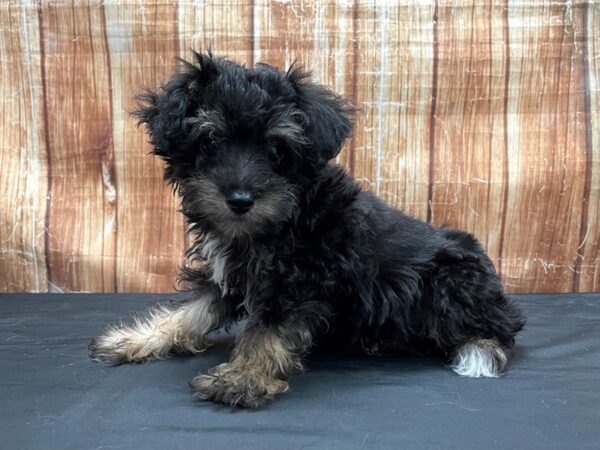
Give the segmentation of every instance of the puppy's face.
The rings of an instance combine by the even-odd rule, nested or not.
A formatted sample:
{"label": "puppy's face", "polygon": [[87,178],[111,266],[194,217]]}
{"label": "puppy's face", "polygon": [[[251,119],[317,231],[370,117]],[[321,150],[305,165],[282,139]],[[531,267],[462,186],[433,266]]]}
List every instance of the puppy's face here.
{"label": "puppy's face", "polygon": [[217,233],[226,237],[241,237],[270,232],[279,224],[289,219],[297,208],[299,199],[328,161],[338,154],[344,141],[351,133],[351,108],[347,102],[322,86],[311,83],[307,72],[297,68],[284,73],[261,63],[251,70],[212,55],[194,53],[194,64],[184,63],[183,69],[172,77],[158,92],[149,91],[139,98],[143,104],[136,114],[148,127],[155,153],[166,161],[166,178],[174,183],[182,197],[182,211],[201,231]]}
{"label": "puppy's face", "polygon": [[240,140],[229,137],[207,136],[199,141],[201,149],[196,156],[194,168],[190,170],[189,175],[180,182],[180,189],[184,214],[203,231],[213,231],[226,236],[237,237],[265,232],[290,217],[295,207],[299,186],[291,167],[292,161],[279,150],[275,144],[257,136],[256,139]]}

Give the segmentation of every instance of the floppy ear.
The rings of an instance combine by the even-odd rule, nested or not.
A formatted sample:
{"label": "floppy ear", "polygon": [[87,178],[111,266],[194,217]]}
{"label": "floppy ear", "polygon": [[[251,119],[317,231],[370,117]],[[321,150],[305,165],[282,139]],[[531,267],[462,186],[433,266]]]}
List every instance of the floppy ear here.
{"label": "floppy ear", "polygon": [[167,165],[165,173],[165,177],[172,181],[177,182],[192,168],[195,162],[196,149],[194,148],[198,138],[198,131],[196,114],[202,99],[202,88],[219,74],[219,60],[213,57],[210,53],[204,54],[193,51],[194,61],[190,63],[182,60],[181,70],[170,78],[167,83],[156,91],[147,89],[144,93],[136,97],[139,109],[131,113],[139,119],[138,124],[146,124],[150,137],[150,141],[154,148],[153,153],[166,161]]}
{"label": "floppy ear", "polygon": [[352,134],[353,120],[355,109],[349,102],[326,87],[311,82],[311,73],[301,68],[291,67],[287,74],[287,78],[292,84],[296,92],[298,105],[305,115],[303,126],[310,142],[318,165],[324,165],[328,160],[332,159],[338,155],[344,143]]}

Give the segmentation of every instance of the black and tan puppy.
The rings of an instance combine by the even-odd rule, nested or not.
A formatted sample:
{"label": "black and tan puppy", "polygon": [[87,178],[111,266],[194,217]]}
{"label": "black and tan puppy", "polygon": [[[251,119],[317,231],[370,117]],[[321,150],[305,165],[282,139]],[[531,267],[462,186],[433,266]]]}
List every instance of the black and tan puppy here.
{"label": "black and tan puppy", "polygon": [[[166,161],[166,176],[176,187],[197,242],[187,251],[191,264],[181,272],[194,295],[190,300],[158,307],[131,324],[112,327],[90,344],[91,357],[112,364],[161,358],[171,353],[199,353],[208,347],[208,333],[246,318],[229,361],[192,380],[191,385],[197,397],[238,406],[257,407],[288,388],[287,376],[302,370],[303,357],[317,346],[379,354],[434,352],[448,359],[458,375],[497,377],[504,368],[524,319],[518,309],[506,299],[494,267],[475,238],[466,232],[431,226],[390,207],[362,189],[340,166],[327,163],[338,154],[352,130],[352,108],[349,103],[323,86],[312,83],[307,72],[295,67],[284,73],[263,63],[249,69],[230,61],[207,54],[194,53],[194,63],[186,63],[160,90],[141,95],[142,105],[137,115],[149,130],[155,153]],[[193,260],[203,260],[206,264],[194,265]]]}

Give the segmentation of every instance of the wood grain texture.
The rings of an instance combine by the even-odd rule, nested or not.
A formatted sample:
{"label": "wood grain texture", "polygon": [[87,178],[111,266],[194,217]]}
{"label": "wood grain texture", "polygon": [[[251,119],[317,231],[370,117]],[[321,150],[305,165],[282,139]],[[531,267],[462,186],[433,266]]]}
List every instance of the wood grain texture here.
{"label": "wood grain texture", "polygon": [[116,182],[115,190],[118,194],[118,216],[119,231],[116,248],[117,291],[167,292],[172,290],[184,249],[184,225],[181,215],[176,212],[179,204],[172,191],[162,180],[163,163],[147,154],[151,151],[145,129],[137,127],[136,121],[129,113],[137,107],[132,98],[146,87],[155,88],[161,85],[175,69],[179,48],[177,30],[177,7],[171,2],[129,2],[125,5],[104,5],[107,41],[111,57],[112,103],[115,150]]}
{"label": "wood grain texture", "polygon": [[505,212],[504,193],[507,186],[505,127],[505,91],[508,75],[508,60],[509,43],[505,33],[504,6],[494,0],[459,6],[439,3],[437,15],[437,77],[435,110],[432,116],[433,144],[431,175],[431,204],[430,217],[433,224],[464,228],[475,234],[486,248],[491,258],[497,261],[500,254],[501,218]]}
{"label": "wood grain texture", "polygon": [[102,31],[103,21],[100,8],[91,4],[70,4],[49,2],[41,5],[39,15],[44,75],[49,183],[49,194],[47,226],[47,259],[50,287],[62,291],[111,291],[115,289],[114,208],[115,194],[105,181],[110,171],[113,150],[111,124],[108,52]]}
{"label": "wood grain texture", "polygon": [[358,108],[355,133],[337,160],[366,188],[380,195],[385,201],[435,225],[445,224],[471,231],[482,241],[504,278],[508,292],[578,292],[600,290],[600,0],[475,0],[471,1],[265,0],[208,1],[130,0],[126,2],[25,0],[0,3],[0,112],[0,291],[122,291],[163,292],[172,290],[187,241],[176,198],[162,180],[162,163],[149,155],[148,137],[129,114],[135,108],[134,95],[146,87],[158,87],[176,67],[175,57],[189,57],[189,49],[208,49],[251,66],[262,61],[286,70],[294,60],[311,68],[315,79],[348,97]]}
{"label": "wood grain texture", "polygon": [[347,156],[347,165],[364,187],[376,193],[389,203],[404,208],[407,212],[425,220],[427,216],[428,202],[430,133],[429,122],[432,114],[434,31],[435,5],[420,2],[408,3],[383,3],[371,8],[360,7],[355,19],[357,33],[354,101],[361,110],[357,117],[354,143],[351,154]]}
{"label": "wood grain texture", "polygon": [[20,291],[43,292],[47,289],[47,272],[45,254],[45,224],[47,184],[46,150],[44,132],[42,70],[39,47],[40,43],[36,9],[29,5],[21,6],[4,2],[0,7],[0,106],[0,291]]}
{"label": "wood grain texture", "polygon": [[178,32],[179,56],[186,59],[190,59],[190,49],[203,50],[211,48],[220,53],[224,48],[227,56],[235,60],[250,66],[253,66],[254,42],[254,11],[253,2],[247,1],[238,1],[230,2],[225,0],[211,2],[189,1],[180,2],[177,9],[178,25]]}
{"label": "wood grain texture", "polygon": [[585,146],[586,164],[584,192],[585,192],[578,246],[573,266],[575,270],[573,292],[597,291],[600,287],[600,116],[600,5],[594,4],[585,4],[579,19],[583,21],[584,32],[581,41],[584,70],[584,85],[587,96],[585,100],[586,139]]}
{"label": "wood grain texture", "polygon": [[510,33],[510,68],[508,88],[508,195],[501,265],[505,280],[517,290],[568,292],[572,290],[575,271],[573,259],[580,244],[580,231],[583,209],[586,166],[586,125],[584,73],[581,39],[585,32],[583,25],[583,3],[564,5],[557,3],[533,5],[528,1],[511,6],[508,17]]}

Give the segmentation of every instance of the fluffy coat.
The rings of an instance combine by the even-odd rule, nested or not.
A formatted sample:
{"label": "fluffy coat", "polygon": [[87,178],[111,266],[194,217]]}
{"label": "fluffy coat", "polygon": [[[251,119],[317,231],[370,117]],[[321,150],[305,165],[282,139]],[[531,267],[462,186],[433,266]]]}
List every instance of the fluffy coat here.
{"label": "fluffy coat", "polygon": [[[294,66],[285,73],[262,63],[251,69],[211,54],[194,53],[194,63],[186,63],[159,91],[149,91],[140,97],[139,120],[148,127],[154,152],[166,162],[165,176],[182,198],[182,210],[196,239],[188,253],[188,265],[182,269],[182,283],[195,294],[189,301],[161,308],[132,324],[113,327],[90,344],[90,353],[97,359],[114,364],[165,356],[174,351],[198,352],[206,348],[206,333],[246,318],[230,361],[192,380],[192,390],[199,397],[238,406],[257,407],[287,389],[287,376],[302,369],[302,360],[316,346],[371,354],[436,353],[450,362],[457,373],[469,376],[498,376],[504,368],[518,332],[526,322],[516,305],[506,298],[494,266],[476,239],[467,232],[429,225],[392,208],[364,190],[339,166],[328,162],[337,156],[352,130],[353,107],[343,98],[311,81],[309,73]],[[152,328],[169,337],[153,347]],[[140,328],[150,333],[143,346],[139,341]]]}

